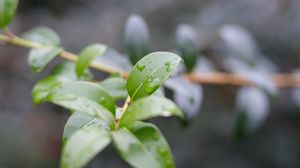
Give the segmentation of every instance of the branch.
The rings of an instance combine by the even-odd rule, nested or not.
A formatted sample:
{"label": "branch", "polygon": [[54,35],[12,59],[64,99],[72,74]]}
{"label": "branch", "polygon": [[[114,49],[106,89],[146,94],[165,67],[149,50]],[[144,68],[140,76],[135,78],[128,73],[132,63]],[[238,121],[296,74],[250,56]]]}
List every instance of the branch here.
{"label": "branch", "polygon": [[[191,81],[196,83],[205,84],[228,85],[235,85],[239,86],[244,85],[256,85],[244,76],[236,74],[232,74],[221,72],[213,72],[211,73],[199,73],[185,74],[184,76]],[[0,34],[0,42],[5,42],[3,43],[10,44],[20,46],[28,48],[38,48],[47,47],[41,44],[31,41],[15,36],[11,36]],[[273,74],[272,77],[275,84],[279,87],[300,87],[300,80],[293,74]],[[93,68],[104,72],[111,73],[120,73],[126,79],[128,75],[128,72],[119,69],[99,62],[93,61],[89,66]],[[78,55],[64,50],[58,55],[62,58],[74,62],[78,59]]]}

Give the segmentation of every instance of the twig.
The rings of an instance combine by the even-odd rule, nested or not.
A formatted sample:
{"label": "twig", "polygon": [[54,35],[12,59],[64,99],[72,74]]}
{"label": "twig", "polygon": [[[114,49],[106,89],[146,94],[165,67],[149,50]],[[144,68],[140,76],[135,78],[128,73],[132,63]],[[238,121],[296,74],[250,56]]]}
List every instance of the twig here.
{"label": "twig", "polygon": [[[252,81],[241,75],[232,74],[221,72],[213,72],[211,73],[202,73],[186,74],[185,77],[191,81],[196,83],[205,84],[228,85],[255,85]],[[275,84],[279,87],[300,87],[300,80],[293,74],[272,74],[272,78]],[[38,48],[47,47],[41,44],[31,41],[15,36],[11,36],[0,34],[0,42],[4,42],[10,44],[30,48]],[[111,73],[120,73],[126,79],[128,75],[128,72],[119,69],[99,62],[93,61],[89,66],[93,68],[104,72]],[[64,50],[58,55],[62,58],[73,62],[77,61],[78,57],[79,56],[75,54]]]}

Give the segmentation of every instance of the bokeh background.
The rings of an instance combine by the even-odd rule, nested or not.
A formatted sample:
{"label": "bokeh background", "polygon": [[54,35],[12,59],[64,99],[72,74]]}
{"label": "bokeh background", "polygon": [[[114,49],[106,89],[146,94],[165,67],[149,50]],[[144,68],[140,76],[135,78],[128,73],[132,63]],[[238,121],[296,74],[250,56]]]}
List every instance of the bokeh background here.
{"label": "bokeh background", "polygon": [[[211,51],[209,39],[218,28],[224,24],[235,24],[243,27],[253,34],[262,53],[275,63],[280,72],[291,72],[299,66],[300,50],[300,0],[137,0],[21,0],[17,16],[10,28],[18,34],[38,25],[49,26],[61,36],[63,45],[67,49],[77,53],[86,45],[97,42],[104,43],[122,52],[124,51],[123,32],[125,21],[132,14],[138,14],[145,18],[151,33],[152,50],[172,50],[176,45],[175,37],[176,25],[183,23],[191,24],[199,33],[199,38],[202,42],[203,52],[209,57]],[[290,89],[281,89],[279,98],[273,101],[266,123],[252,136],[241,142],[233,141],[232,132],[236,116],[234,112],[234,101],[237,87],[230,86],[204,85],[204,102],[199,113],[188,127],[183,128],[176,119],[158,119],[152,120],[159,126],[169,142],[175,158],[177,167],[204,168],[225,168],[229,167],[252,168],[264,168],[268,167],[277,168],[295,168],[300,167],[300,113],[290,99]],[[15,168],[19,167],[34,168],[49,168],[58,167],[61,147],[60,141],[64,125],[69,115],[66,110],[50,104],[34,105],[31,99],[31,90],[36,81],[47,73],[48,69],[41,74],[33,74],[27,64],[27,50],[19,47],[0,45],[0,168]],[[128,167],[110,146],[95,158],[87,167],[104,167],[109,168]],[[49,69],[54,66],[55,62],[50,64]]]}

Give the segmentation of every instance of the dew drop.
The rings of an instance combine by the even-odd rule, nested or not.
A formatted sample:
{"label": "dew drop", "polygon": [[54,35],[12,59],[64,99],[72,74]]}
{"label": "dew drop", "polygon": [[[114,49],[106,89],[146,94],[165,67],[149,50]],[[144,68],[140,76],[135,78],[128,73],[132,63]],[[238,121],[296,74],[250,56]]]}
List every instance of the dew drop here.
{"label": "dew drop", "polygon": [[165,64],[164,64],[168,73],[169,72],[172,70],[173,66],[171,63],[172,62],[165,62]]}
{"label": "dew drop", "polygon": [[138,63],[137,65],[137,69],[141,72],[145,69],[145,65]]}
{"label": "dew drop", "polygon": [[70,94],[66,94],[68,95],[61,96],[60,99],[70,101],[75,101],[77,98],[77,96]]}
{"label": "dew drop", "polygon": [[156,78],[150,77],[145,81],[144,85],[144,89],[148,94],[149,92],[149,94],[154,92],[155,90],[159,88],[160,84],[160,82],[161,82],[159,78]]}
{"label": "dew drop", "polygon": [[100,98],[100,103],[103,104],[106,102],[105,98],[103,97]]}
{"label": "dew drop", "polygon": [[157,147],[156,150],[160,156],[166,155],[167,154],[167,150],[165,148],[161,147]]}
{"label": "dew drop", "polygon": [[159,134],[155,133],[154,133],[152,137],[154,141],[155,139],[155,141],[159,140]]}

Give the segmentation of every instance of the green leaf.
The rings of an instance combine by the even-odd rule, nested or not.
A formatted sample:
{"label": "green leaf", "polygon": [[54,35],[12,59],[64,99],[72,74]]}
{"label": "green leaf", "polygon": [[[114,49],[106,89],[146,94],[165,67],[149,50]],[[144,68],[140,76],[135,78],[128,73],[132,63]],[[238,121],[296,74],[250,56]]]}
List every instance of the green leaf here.
{"label": "green leaf", "polygon": [[181,57],[183,58],[184,62],[185,65],[188,72],[191,72],[194,68],[195,67],[197,62],[197,58],[199,54],[197,40],[197,34],[193,27],[189,25],[185,24],[183,24],[178,26],[176,33],[177,47]]}
{"label": "green leaf", "polygon": [[115,112],[115,103],[112,97],[100,86],[96,84],[91,82],[81,81],[77,81],[73,82],[68,82],[63,84],[59,87],[55,89],[55,95],[56,93],[63,94],[71,94],[75,96],[84,97],[89,99],[101,105],[109,110],[113,113]]}
{"label": "green leaf", "polygon": [[155,52],[146,56],[139,61],[133,68],[129,74],[127,84],[127,89],[132,101],[136,100],[143,97],[148,96],[155,92],[171,74],[174,68],[178,65],[181,60],[181,58],[175,54],[167,52]]}
{"label": "green leaf", "polygon": [[132,64],[134,64],[137,62],[142,58],[149,53],[150,49],[150,34],[147,26],[144,20],[141,16],[135,15],[131,15],[127,21],[126,23],[125,30],[125,39],[126,51]]}
{"label": "green leaf", "polygon": [[19,0],[0,0],[0,28],[5,28],[13,19],[14,15],[15,15]]}
{"label": "green leaf", "polygon": [[166,168],[173,168],[175,167],[173,158],[169,145],[160,131],[155,125],[149,123],[139,122],[135,122],[131,125],[130,125],[129,129],[139,140],[155,158],[156,159],[160,162],[161,167]]}
{"label": "green leaf", "polygon": [[88,67],[91,62],[92,61],[98,56],[100,56],[105,52],[106,48],[106,46],[99,44],[94,44],[87,47],[79,54],[79,58],[76,63],[76,72],[78,77],[81,77],[84,73]]}
{"label": "green leaf", "polygon": [[91,125],[82,128],[76,131],[65,144],[62,151],[61,164],[61,168],[80,168],[84,167],[87,163],[101,151],[111,142],[110,136],[105,130],[100,127],[96,125]]}
{"label": "green leaf", "polygon": [[63,142],[65,142],[70,139],[71,135],[81,128],[84,127],[86,127],[92,125],[98,126],[102,128],[107,131],[110,131],[111,129],[104,121],[100,119],[86,113],[78,112],[74,112],[70,117],[67,122],[64,129],[63,136]]}
{"label": "green leaf", "polygon": [[60,43],[60,39],[56,32],[51,29],[47,27],[37,27],[23,34],[22,37],[29,40],[49,46],[58,46]]}
{"label": "green leaf", "polygon": [[127,125],[137,120],[143,120],[148,119],[153,117],[162,116],[168,117],[169,116],[177,116],[181,118],[183,118],[183,114],[180,110],[172,101],[165,98],[163,97],[152,96],[144,98],[143,98],[136,101],[131,104],[126,110],[123,115],[123,116],[120,121],[120,125],[123,126]]}
{"label": "green leaf", "polygon": [[28,61],[28,63],[31,67],[33,72],[38,72],[42,71],[47,64],[59,54],[62,50],[61,48],[41,48],[39,49],[32,49],[29,54]]}
{"label": "green leaf", "polygon": [[126,129],[122,128],[121,129],[113,131],[112,134],[112,138],[114,145],[124,160],[133,167],[138,168],[162,168],[160,165],[159,161],[155,159],[155,158],[139,140],[131,133]]}
{"label": "green leaf", "polygon": [[[63,62],[54,67],[54,68],[48,76],[38,82],[34,87],[32,93],[33,101],[37,104],[39,104],[45,100],[45,99],[52,90],[52,89],[56,87],[60,84],[64,82],[77,80],[77,77],[75,73],[75,67],[74,63],[68,62]],[[90,72],[85,73],[85,79],[88,80],[92,79],[92,76]]]}
{"label": "green leaf", "polygon": [[76,81],[74,82],[70,82],[64,83],[54,89],[47,97],[47,101],[51,102],[58,105],[62,106],[73,111],[77,111],[84,112],[96,116],[105,121],[111,126],[113,126],[114,118],[112,114],[115,113],[115,103],[113,99],[108,95],[102,87],[96,84],[90,82]]}
{"label": "green leaf", "polygon": [[101,86],[106,90],[107,90],[110,95],[117,100],[126,98],[127,96],[126,84],[126,80],[122,78],[118,77],[111,77],[106,79],[101,82],[100,81],[100,86]]}

